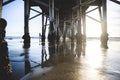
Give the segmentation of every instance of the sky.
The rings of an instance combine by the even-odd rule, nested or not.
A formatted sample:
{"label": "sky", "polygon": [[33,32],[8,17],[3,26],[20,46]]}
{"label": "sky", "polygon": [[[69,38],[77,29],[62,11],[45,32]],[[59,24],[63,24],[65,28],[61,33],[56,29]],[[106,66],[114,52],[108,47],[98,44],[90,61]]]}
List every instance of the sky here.
{"label": "sky", "polygon": [[[24,4],[23,0],[16,0],[11,3],[3,7],[2,16],[5,20],[6,18],[8,25],[7,23],[6,32],[6,36],[22,36],[24,33]],[[41,25],[42,27],[41,22],[41,16],[40,16],[38,17],[37,17],[29,21],[29,27],[30,35],[33,36],[39,36],[39,33],[41,33]],[[36,14],[38,13],[31,11],[30,17],[31,17]],[[41,11],[40,8],[35,8],[39,11]]]}
{"label": "sky", "polygon": [[[7,5],[2,8],[3,9],[2,13],[2,17],[7,20],[8,24],[7,25],[6,32],[6,36],[22,36],[24,33],[24,4],[23,0],[15,0],[15,1]],[[119,5],[108,0],[107,3],[107,13],[108,29],[109,37],[120,37],[120,14],[119,16],[120,10],[120,5]],[[87,21],[87,22],[86,26],[87,25],[86,29],[87,33],[86,31],[88,37],[99,37],[101,33],[101,27],[100,23],[94,21],[86,17]],[[42,28],[41,20],[41,16],[37,17],[36,18],[29,21],[29,27],[30,35],[33,36],[39,36],[39,33],[43,32],[42,31],[41,26]],[[98,10],[97,10],[93,11],[94,12],[87,14],[91,16],[92,16],[97,19],[99,19],[99,15]],[[38,13],[36,13],[32,11],[31,12],[30,16],[32,16]],[[34,8],[36,9],[40,11],[41,11],[40,8],[36,7],[38,8]]]}

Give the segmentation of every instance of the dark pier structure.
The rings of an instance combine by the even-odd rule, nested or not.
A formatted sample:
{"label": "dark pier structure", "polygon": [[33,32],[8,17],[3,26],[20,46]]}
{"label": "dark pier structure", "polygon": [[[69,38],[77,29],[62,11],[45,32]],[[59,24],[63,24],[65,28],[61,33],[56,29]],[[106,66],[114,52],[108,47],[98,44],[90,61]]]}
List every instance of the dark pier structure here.
{"label": "dark pier structure", "polygon": [[[54,43],[59,41],[60,39],[61,36],[64,42],[66,39],[67,34],[69,34],[69,39],[70,37],[71,41],[74,41],[76,37],[76,40],[81,43],[86,41],[86,15],[97,9],[99,10],[100,20],[102,21],[99,21],[101,23],[101,28],[102,32],[101,37],[101,46],[107,48],[108,35],[107,30],[107,0],[23,0],[24,2],[24,34],[22,38],[24,39],[24,43],[25,45],[29,45],[30,43],[30,37],[29,32],[30,34],[29,27],[29,20],[30,20],[38,16],[42,15],[42,41],[44,42],[46,37],[45,35],[46,31],[46,27],[49,26],[49,30],[48,39],[51,44],[55,44]],[[0,16],[1,18],[2,10],[2,6],[4,6],[16,0],[8,0],[6,1],[0,0]],[[38,14],[30,18],[30,10],[37,12]],[[37,6],[41,8],[42,10],[42,12],[39,11],[32,8],[32,7]],[[86,10],[91,6],[97,6],[97,7],[89,11]],[[110,0],[116,3],[120,4],[120,2],[116,0]],[[96,21],[97,21],[99,20],[97,20],[90,16],[87,16],[90,18]],[[77,29],[77,33],[75,33],[75,26]],[[70,31],[69,32],[69,33],[66,32]]]}
{"label": "dark pier structure", "polygon": [[[35,18],[37,15],[31,18],[29,18],[30,12],[30,10],[32,10],[39,13],[39,15],[43,15],[42,16],[42,41],[45,41],[45,35],[46,27],[49,23],[49,29],[48,39],[51,44],[54,44],[57,40],[57,42],[59,41],[61,36],[62,36],[64,42],[66,39],[67,34],[71,35],[69,36],[72,42],[76,37],[77,41],[81,43],[83,40],[85,43],[86,39],[86,14],[91,12],[98,8],[99,10],[101,21],[102,31],[101,38],[101,45],[105,47],[107,47],[108,34],[107,31],[107,19],[106,0],[46,0],[48,1],[40,0],[24,0],[25,6],[25,20],[24,35],[25,39],[24,37],[25,44],[27,41],[29,44],[30,40],[26,38],[29,38],[29,20]],[[31,8],[34,6],[39,6],[42,10],[42,12],[37,11]],[[86,12],[86,10],[91,6],[98,6],[98,7],[90,11]],[[74,31],[75,26],[77,28],[77,32],[75,35],[75,29]],[[46,22],[45,20],[44,18],[46,18]],[[69,29],[69,33],[67,33],[68,31]],[[49,19],[49,22],[48,21]]]}

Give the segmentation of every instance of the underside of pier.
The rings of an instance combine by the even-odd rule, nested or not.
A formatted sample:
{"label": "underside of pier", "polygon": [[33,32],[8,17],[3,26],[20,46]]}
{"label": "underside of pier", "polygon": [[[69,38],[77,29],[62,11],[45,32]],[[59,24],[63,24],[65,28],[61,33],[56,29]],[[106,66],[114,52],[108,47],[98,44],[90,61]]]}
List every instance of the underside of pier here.
{"label": "underside of pier", "polygon": [[[28,46],[30,43],[29,19],[30,20],[35,18],[38,16],[42,15],[42,41],[45,42],[45,39],[48,38],[48,41],[52,44],[53,44],[60,41],[62,37],[62,41],[66,42],[66,38],[68,38],[72,41],[76,40],[76,41],[80,43],[85,42],[86,42],[86,17],[88,17],[94,20],[99,22],[101,25],[101,29],[102,33],[100,37],[101,42],[101,46],[107,48],[108,48],[107,43],[108,39],[107,26],[107,0],[23,0],[24,2],[24,34],[22,38],[24,39],[24,44]],[[95,19],[91,16],[87,16],[88,13],[93,13],[91,12],[95,10],[97,9],[99,10],[100,20],[101,21],[99,21]],[[0,0],[0,16],[1,18],[2,10],[2,6],[4,6],[16,0],[11,0],[3,1],[5,0]],[[30,17],[30,10],[37,12],[38,14],[32,17]],[[46,27],[49,27],[49,33],[47,38],[45,34],[46,32]],[[87,9],[91,6],[96,6],[96,8],[92,9],[93,10],[87,11]],[[36,10],[31,7],[38,7],[43,11]],[[110,0],[112,1],[118,4],[119,4],[119,1],[115,0]],[[77,30],[74,29],[76,28]]]}

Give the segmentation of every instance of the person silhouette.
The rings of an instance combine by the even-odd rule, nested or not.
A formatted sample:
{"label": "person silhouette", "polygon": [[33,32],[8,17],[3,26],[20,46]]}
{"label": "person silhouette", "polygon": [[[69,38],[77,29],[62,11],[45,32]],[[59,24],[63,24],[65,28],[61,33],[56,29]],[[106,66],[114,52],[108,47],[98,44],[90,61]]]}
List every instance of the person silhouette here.
{"label": "person silhouette", "polygon": [[9,59],[8,50],[8,45],[6,40],[5,42],[5,38],[4,40],[5,36],[5,32],[6,33],[5,29],[7,25],[7,21],[5,19],[1,18],[0,19],[0,80],[13,80],[12,73],[12,67]]}
{"label": "person silhouette", "polygon": [[1,43],[0,44],[0,80],[13,80],[12,73],[12,66],[9,59],[8,51],[7,42],[3,42]]}
{"label": "person silhouette", "polygon": [[1,18],[0,19],[0,42],[6,41],[4,40],[5,36],[5,32],[6,33],[5,29],[7,25],[7,21],[5,19]]}

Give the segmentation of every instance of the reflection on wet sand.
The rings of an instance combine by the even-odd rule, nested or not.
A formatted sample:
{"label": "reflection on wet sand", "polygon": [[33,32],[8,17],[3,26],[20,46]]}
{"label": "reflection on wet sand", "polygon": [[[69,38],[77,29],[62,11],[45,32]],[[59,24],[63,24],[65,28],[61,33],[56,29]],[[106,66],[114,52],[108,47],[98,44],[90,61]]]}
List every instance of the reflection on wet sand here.
{"label": "reflection on wet sand", "polygon": [[8,51],[7,42],[1,42],[0,45],[0,80],[13,80],[12,77],[12,68],[9,60]]}
{"label": "reflection on wet sand", "polygon": [[[31,47],[29,47],[30,45],[28,44],[24,45],[22,49],[22,43],[17,43],[21,45],[12,44],[16,41],[14,40],[8,41],[9,43],[9,55],[10,61],[12,65],[12,74],[13,74],[15,79],[13,80],[20,80],[18,79],[24,80],[90,80],[88,79],[95,80],[119,80],[120,78],[119,74],[120,72],[119,60],[120,60],[119,55],[120,57],[119,50],[119,45],[115,45],[118,44],[120,44],[120,42],[110,42],[109,45],[110,45],[109,49],[105,49],[100,47],[99,44],[100,44],[98,40],[90,40],[85,43],[80,44],[76,42],[72,42],[68,41],[64,42],[60,42],[53,45],[48,43],[47,41],[44,43],[40,42],[40,46],[38,43],[37,38],[36,41],[34,39],[31,45]],[[27,79],[26,78],[27,75]]]}
{"label": "reflection on wet sand", "polygon": [[[49,55],[46,54],[45,44],[42,45],[42,61],[41,66],[43,67],[47,67],[56,65],[63,62],[69,61],[73,61],[75,59],[73,58],[79,57],[82,55],[80,54],[85,55],[85,49],[84,51],[85,47],[85,44],[77,44],[74,42],[72,43],[68,42],[70,43],[63,43],[59,44],[59,43],[55,45],[49,45],[48,51],[49,49]],[[49,59],[46,58],[46,56],[49,56]]]}
{"label": "reflection on wet sand", "polygon": [[31,71],[31,67],[29,59],[29,52],[30,44],[28,43],[26,44],[24,44],[23,49],[24,47],[24,52],[25,64],[25,74],[27,74]]}
{"label": "reflection on wet sand", "polygon": [[[42,68],[47,67],[53,66],[51,67],[54,67],[50,70],[46,72],[44,72],[36,77],[36,75],[33,75],[29,80],[61,80],[90,80],[88,79],[95,80],[107,80],[106,76],[104,74],[104,66],[106,50],[105,49],[97,48],[96,48],[97,46],[90,48],[94,45],[86,45],[85,43],[79,44],[76,42],[69,42],[65,43],[61,43],[54,45],[49,46],[49,55],[46,55],[45,50],[45,49],[42,50],[42,54],[44,58],[44,61],[42,58]],[[47,59],[44,57],[49,56],[49,58]],[[98,50],[93,50],[96,49]],[[44,44],[43,46],[45,46]]]}

